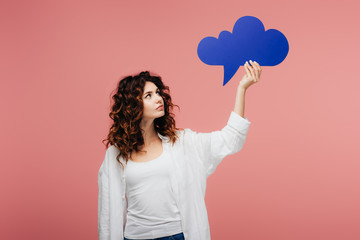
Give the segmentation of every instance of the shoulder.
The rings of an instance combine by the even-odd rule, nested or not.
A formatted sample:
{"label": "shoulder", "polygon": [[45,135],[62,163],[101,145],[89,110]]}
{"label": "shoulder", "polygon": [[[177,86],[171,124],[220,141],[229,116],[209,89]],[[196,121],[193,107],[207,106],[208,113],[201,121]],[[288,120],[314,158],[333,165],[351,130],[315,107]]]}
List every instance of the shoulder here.
{"label": "shoulder", "polygon": [[193,142],[194,137],[197,133],[198,132],[191,130],[193,129],[187,128],[185,128],[181,130],[176,131],[179,137],[180,142],[182,145],[186,145],[191,144],[192,140]]}
{"label": "shoulder", "polygon": [[177,136],[181,139],[185,138],[194,133],[194,131],[189,128],[184,128],[186,129],[177,130],[176,132]]}
{"label": "shoulder", "polygon": [[110,145],[107,149],[106,151],[106,155],[109,157],[111,156],[118,155],[119,151],[114,145]]}
{"label": "shoulder", "polygon": [[[119,155],[120,151],[114,145],[110,145],[106,150],[104,159],[102,163],[100,168],[100,172],[104,172],[108,174],[109,171],[112,171],[117,168],[119,164],[117,160],[117,156]],[[121,156],[120,156],[119,160],[122,162],[123,162],[123,160]]]}
{"label": "shoulder", "polygon": [[111,145],[107,148],[106,152],[108,153],[112,153],[119,152],[119,150],[113,145]]}
{"label": "shoulder", "polygon": [[194,131],[193,130],[189,128],[185,128],[185,129],[178,130],[176,131],[179,136],[187,134],[189,134],[196,132]]}
{"label": "shoulder", "polygon": [[[115,145],[110,145],[106,150],[104,162],[112,162],[117,161],[116,158],[119,154],[120,152],[121,151],[114,146]],[[120,160],[122,160],[122,158],[120,155]]]}

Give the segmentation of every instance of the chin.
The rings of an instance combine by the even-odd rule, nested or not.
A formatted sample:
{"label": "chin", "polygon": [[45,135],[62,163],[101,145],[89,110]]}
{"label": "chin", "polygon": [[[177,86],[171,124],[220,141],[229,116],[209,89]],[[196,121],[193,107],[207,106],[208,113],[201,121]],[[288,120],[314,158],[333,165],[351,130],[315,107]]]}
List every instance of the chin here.
{"label": "chin", "polygon": [[165,113],[163,110],[160,114],[159,112],[158,118],[161,117],[162,117],[166,114]]}

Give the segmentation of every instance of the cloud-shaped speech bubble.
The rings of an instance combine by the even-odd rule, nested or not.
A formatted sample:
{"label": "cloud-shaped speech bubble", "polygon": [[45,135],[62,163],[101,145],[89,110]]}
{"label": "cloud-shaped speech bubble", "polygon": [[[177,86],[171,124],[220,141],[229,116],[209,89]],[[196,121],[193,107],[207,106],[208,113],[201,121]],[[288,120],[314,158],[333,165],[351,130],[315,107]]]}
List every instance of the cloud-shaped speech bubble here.
{"label": "cloud-shaped speech bubble", "polygon": [[258,18],[251,16],[244,16],[237,20],[233,28],[233,33],[226,31],[222,31],[219,35],[218,39],[214,37],[206,37],[201,40],[197,49],[197,53],[201,61],[209,65],[224,65],[224,75],[223,86],[234,76],[239,67],[244,65],[246,61],[251,60],[258,62],[260,66],[275,66],[282,62],[287,56],[289,49],[289,45],[285,36],[279,31],[275,29],[268,29],[266,32],[263,24]]}

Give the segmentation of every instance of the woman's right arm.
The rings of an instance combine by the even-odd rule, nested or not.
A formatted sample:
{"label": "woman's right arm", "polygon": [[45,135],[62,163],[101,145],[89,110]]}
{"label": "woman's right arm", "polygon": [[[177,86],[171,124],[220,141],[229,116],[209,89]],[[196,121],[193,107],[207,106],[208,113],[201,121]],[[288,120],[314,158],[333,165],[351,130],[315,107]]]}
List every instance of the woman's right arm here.
{"label": "woman's right arm", "polygon": [[109,213],[110,213],[109,209],[110,205],[109,186],[109,178],[107,169],[107,163],[106,159],[108,156],[108,150],[105,155],[105,158],[99,170],[98,175],[98,234],[99,240],[109,240],[110,238],[110,217]]}

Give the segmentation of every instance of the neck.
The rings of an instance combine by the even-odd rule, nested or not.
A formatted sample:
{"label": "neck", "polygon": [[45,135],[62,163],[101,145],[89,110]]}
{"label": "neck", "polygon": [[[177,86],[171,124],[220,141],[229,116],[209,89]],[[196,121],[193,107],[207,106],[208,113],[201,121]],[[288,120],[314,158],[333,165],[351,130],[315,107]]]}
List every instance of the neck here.
{"label": "neck", "polygon": [[159,138],[154,126],[154,121],[141,121],[140,126],[140,127],[142,130],[142,135],[144,140],[144,144],[143,147],[146,147],[150,145],[154,142],[158,140]]}

